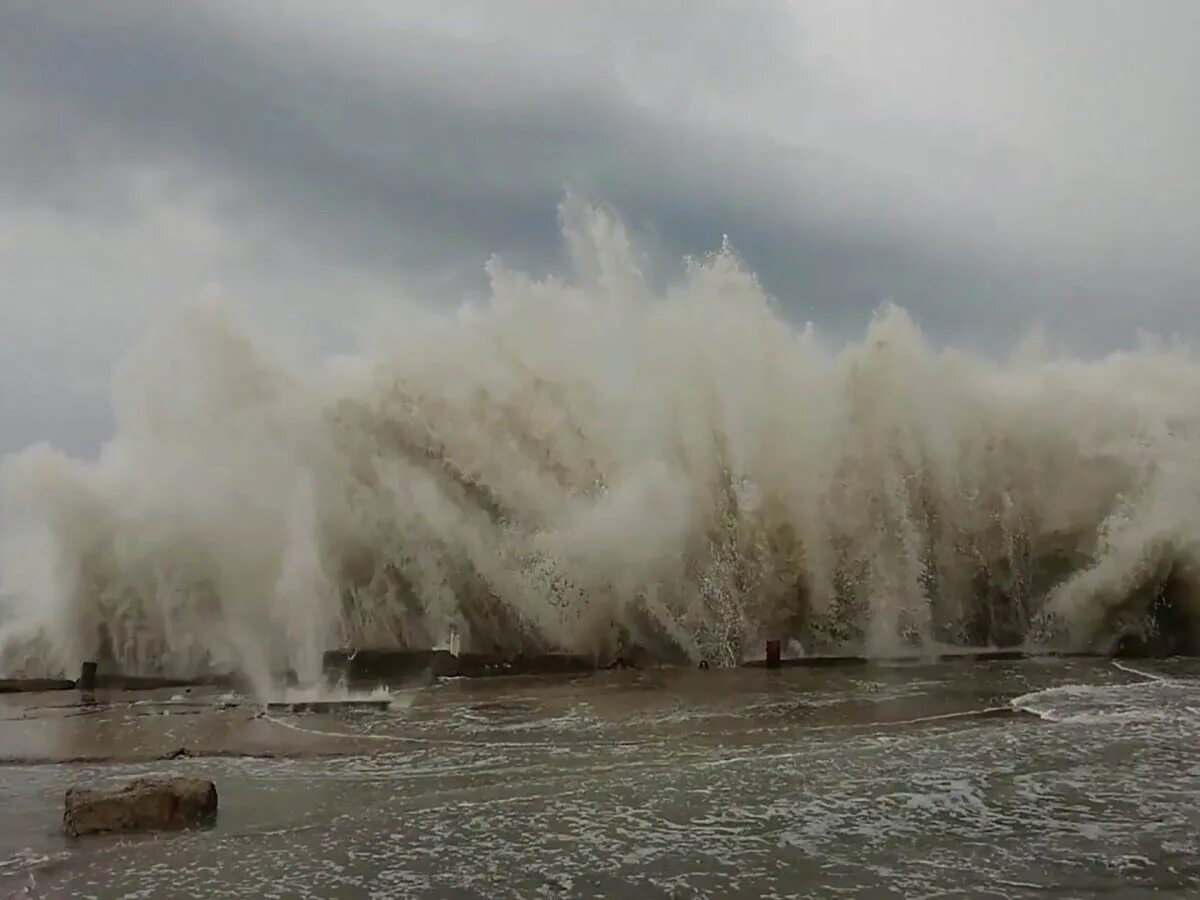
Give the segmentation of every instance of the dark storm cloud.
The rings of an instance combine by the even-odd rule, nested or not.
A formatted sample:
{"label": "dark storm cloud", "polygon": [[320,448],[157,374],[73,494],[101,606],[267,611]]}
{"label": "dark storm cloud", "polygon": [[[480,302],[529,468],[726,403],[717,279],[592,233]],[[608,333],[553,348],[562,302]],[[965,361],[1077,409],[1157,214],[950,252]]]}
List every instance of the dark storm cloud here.
{"label": "dark storm cloud", "polygon": [[[555,207],[567,188],[614,205],[661,266],[717,246],[726,233],[789,313],[841,336],[859,329],[881,300],[902,302],[935,336],[995,351],[1037,319],[1077,347],[1098,351],[1127,340],[1134,327],[1187,331],[1200,277],[1186,250],[1197,232],[1187,148],[1196,131],[1185,101],[1196,67],[1178,38],[1191,14],[1186,5],[1158,4],[1131,26],[1119,7],[1008,5],[1003,17],[979,5],[906,4],[902,15],[860,3],[513,3],[439,6],[406,2],[344,9],[323,3],[126,2],[101,4],[12,2],[0,14],[0,260],[8,277],[0,313],[9,341],[53,348],[16,372],[5,355],[3,410],[12,424],[4,446],[95,424],[82,413],[50,428],[47,409],[87,406],[71,385],[89,386],[165,303],[214,278],[310,324],[346,314],[358,287],[377,296],[390,284],[417,284],[451,302],[482,281],[482,263],[492,252],[541,273],[560,262]],[[62,318],[79,320],[78,335],[50,330]],[[1123,79],[1100,78],[1118,58]]]}
{"label": "dark storm cloud", "polygon": [[[0,62],[6,84],[17,85],[25,103],[45,115],[36,138],[9,147],[7,190],[28,198],[104,199],[104,170],[120,172],[131,158],[185,163],[233,177],[244,197],[225,201],[234,222],[257,218],[296,234],[316,251],[360,257],[380,266],[446,266],[499,252],[527,265],[546,266],[558,248],[554,208],[567,187],[613,203],[628,219],[653,229],[671,255],[714,248],[726,232],[780,294],[799,273],[833,308],[852,300],[858,317],[918,270],[959,268],[866,217],[850,221],[834,214],[840,180],[850,189],[855,174],[762,139],[716,134],[661,120],[624,102],[602,80],[570,74],[546,86],[510,50],[402,32],[388,39],[394,53],[386,80],[370,79],[296,47],[244,40],[193,7],[127,4],[28,6],[10,9],[0,24]],[[444,88],[449,74],[459,81],[471,72],[468,97]]]}

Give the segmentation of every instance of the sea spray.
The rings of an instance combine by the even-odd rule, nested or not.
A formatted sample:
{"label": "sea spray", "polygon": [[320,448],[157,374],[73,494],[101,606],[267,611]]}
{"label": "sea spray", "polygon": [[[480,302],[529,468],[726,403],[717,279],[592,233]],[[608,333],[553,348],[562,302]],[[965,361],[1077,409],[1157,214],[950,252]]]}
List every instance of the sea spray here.
{"label": "sea spray", "polygon": [[730,247],[687,264],[679,283],[658,294],[649,287],[627,235],[612,215],[570,198],[561,209],[572,277],[537,280],[492,261],[490,302],[447,314],[400,307],[354,358],[304,372],[272,357],[220,307],[201,304],[129,355],[113,388],[117,432],[95,461],[75,460],[42,445],[4,460],[3,587],[13,609],[0,627],[0,668],[6,673],[61,673],[96,655],[132,672],[238,669],[262,684],[286,669],[313,676],[323,647],[438,646],[454,632],[465,649],[505,652],[563,650],[610,657],[629,648],[729,663],[766,635],[798,641],[809,653],[839,649],[885,654],[943,645],[1036,645],[1107,651],[1124,634],[1149,635],[1166,620],[1185,643],[1200,637],[1200,361],[1186,348],[1152,345],[1092,362],[1022,352],[1005,364],[930,345],[902,309],[882,308],[861,340],[836,349],[783,318]]}

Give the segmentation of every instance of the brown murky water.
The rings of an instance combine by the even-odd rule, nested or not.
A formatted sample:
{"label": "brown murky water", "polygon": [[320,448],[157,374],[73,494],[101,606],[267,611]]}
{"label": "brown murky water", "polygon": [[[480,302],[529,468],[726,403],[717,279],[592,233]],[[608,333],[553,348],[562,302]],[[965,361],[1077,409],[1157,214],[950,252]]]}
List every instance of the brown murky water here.
{"label": "brown murky water", "polygon": [[[39,897],[889,897],[1187,897],[1200,891],[1200,667],[1171,660],[1132,668],[1107,662],[1059,660],[755,671],[630,670],[583,677],[451,681],[396,694],[390,711],[268,715],[251,701],[204,691],[106,696],[83,708],[70,693],[0,697],[0,802],[0,895]],[[68,840],[57,833],[63,792],[70,784],[113,782],[150,771],[213,777],[220,792],[220,821],[204,832]],[[198,758],[154,760],[182,747]]]}

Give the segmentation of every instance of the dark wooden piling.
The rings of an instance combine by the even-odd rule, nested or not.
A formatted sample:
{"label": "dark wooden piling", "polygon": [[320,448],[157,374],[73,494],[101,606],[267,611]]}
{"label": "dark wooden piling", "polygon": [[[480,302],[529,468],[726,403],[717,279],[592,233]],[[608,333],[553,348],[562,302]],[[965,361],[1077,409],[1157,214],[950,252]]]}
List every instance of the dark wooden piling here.
{"label": "dark wooden piling", "polygon": [[766,668],[779,668],[781,664],[781,640],[770,640],[766,642]]}
{"label": "dark wooden piling", "polygon": [[96,688],[98,664],[94,661],[85,661],[82,665],[80,678],[77,684],[78,690],[89,693],[94,692]]}

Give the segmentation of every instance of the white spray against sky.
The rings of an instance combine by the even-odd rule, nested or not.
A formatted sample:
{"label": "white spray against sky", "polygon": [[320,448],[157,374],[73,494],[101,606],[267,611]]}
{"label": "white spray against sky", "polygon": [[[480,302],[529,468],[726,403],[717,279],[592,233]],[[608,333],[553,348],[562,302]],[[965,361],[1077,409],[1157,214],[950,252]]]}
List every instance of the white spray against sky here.
{"label": "white spray against sky", "polygon": [[1189,618],[1200,599],[1200,360],[1186,348],[1152,345],[1095,362],[1046,358],[1031,346],[1003,364],[929,345],[902,309],[881,309],[860,342],[836,349],[781,317],[730,248],[688,263],[679,283],[659,295],[649,287],[624,230],[611,214],[569,197],[560,211],[574,266],[571,280],[537,280],[493,262],[490,303],[451,314],[404,309],[353,358],[305,371],[272,357],[219,306],[201,304],[128,357],[113,388],[117,434],[93,463],[37,446],[4,461],[3,591],[17,599],[13,617],[0,625],[0,668],[9,672],[70,671],[97,653],[130,672],[240,670],[261,683],[287,668],[315,678],[324,649],[346,646],[435,646],[457,627],[466,650],[564,650],[608,656],[632,647],[729,663],[766,634],[797,639],[809,652],[836,649],[882,654],[933,646],[1036,644],[1105,651],[1121,633],[1139,630],[1165,584]]}

